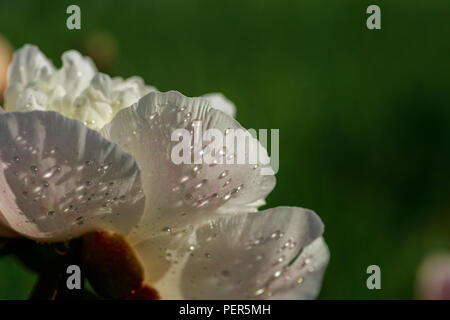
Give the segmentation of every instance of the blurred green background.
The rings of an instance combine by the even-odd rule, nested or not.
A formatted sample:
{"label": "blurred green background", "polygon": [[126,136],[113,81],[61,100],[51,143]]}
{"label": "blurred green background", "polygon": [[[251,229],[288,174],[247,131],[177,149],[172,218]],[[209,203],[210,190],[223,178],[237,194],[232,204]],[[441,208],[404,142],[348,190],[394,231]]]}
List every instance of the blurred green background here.
{"label": "blurred green background", "polygon": [[[0,1],[0,32],[16,49],[26,43],[36,44],[59,67],[62,52],[72,48],[100,57],[102,71],[121,76],[139,75],[162,91],[175,89],[189,96],[197,96],[210,92],[222,92],[237,105],[237,119],[247,128],[280,128],[280,169],[277,175],[277,186],[268,199],[268,206],[289,205],[311,208],[321,216],[326,226],[325,237],[332,253],[320,299],[409,299],[414,297],[414,284],[417,267],[429,253],[450,249],[450,6],[449,0],[346,1],[302,0],[280,1],[253,0],[227,1],[190,0],[140,1]],[[0,298],[27,298],[36,278],[11,257],[0,259]],[[379,4],[382,12],[382,30],[372,32],[366,28],[366,8],[371,4]],[[370,291],[366,286],[366,267],[372,264],[380,265],[382,274],[382,289]],[[66,29],[67,5],[80,4],[82,30]]]}

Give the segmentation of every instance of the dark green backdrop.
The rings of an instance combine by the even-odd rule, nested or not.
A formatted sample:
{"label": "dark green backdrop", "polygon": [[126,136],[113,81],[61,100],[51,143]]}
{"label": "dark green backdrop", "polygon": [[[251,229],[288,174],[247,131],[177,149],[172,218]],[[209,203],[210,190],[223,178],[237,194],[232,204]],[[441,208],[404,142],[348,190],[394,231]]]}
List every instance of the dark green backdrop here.
{"label": "dark green backdrop", "polygon": [[[61,53],[72,48],[86,51],[86,40],[95,33],[109,34],[118,46],[117,61],[104,66],[110,74],[125,76],[139,75],[162,91],[175,89],[189,96],[220,91],[236,103],[238,120],[247,128],[280,128],[280,166],[276,188],[268,199],[268,206],[289,205],[314,209],[322,218],[326,226],[325,236],[331,252],[331,261],[325,276],[321,299],[406,299],[414,297],[414,281],[417,268],[425,256],[436,251],[450,250],[450,91],[450,4],[448,0],[345,1],[303,0],[281,1],[250,0],[230,1],[191,0],[169,1],[0,1],[0,32],[17,48],[26,43],[37,44],[59,67]],[[26,298],[36,278],[10,257],[0,260],[0,298]],[[370,31],[365,27],[366,7],[377,3],[382,9],[382,30]],[[81,6],[82,30],[72,32],[66,28],[66,7],[74,2]],[[378,263],[382,273],[382,291],[369,291],[366,287],[366,267]]]}

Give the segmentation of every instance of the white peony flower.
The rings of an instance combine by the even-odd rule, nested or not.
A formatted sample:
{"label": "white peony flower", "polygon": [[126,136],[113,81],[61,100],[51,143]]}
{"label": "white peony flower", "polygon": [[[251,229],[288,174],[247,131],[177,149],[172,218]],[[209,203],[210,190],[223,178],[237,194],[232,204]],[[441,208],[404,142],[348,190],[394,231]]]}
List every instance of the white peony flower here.
{"label": "white peony flower", "polygon": [[[82,237],[84,254],[90,260],[106,256],[100,252],[119,252],[126,252],[126,262],[117,282],[129,272],[135,274],[162,299],[311,299],[317,296],[329,256],[328,249],[322,237],[323,225],[319,217],[310,210],[293,207],[282,207],[257,211],[275,185],[275,177],[259,174],[264,165],[236,164],[197,165],[175,164],[171,161],[171,150],[177,142],[171,141],[171,132],[180,128],[191,130],[194,121],[202,121],[204,131],[213,128],[221,131],[242,128],[232,116],[235,107],[222,96],[207,96],[203,98],[188,98],[175,91],[164,93],[153,91],[137,78],[124,80],[97,73],[91,61],[72,51],[63,55],[63,68],[57,71],[35,47],[26,46],[17,53],[9,73],[9,87],[6,94],[6,111],[32,111],[0,113],[0,236],[18,235],[40,242],[59,242]],[[110,274],[123,261],[112,255],[105,269],[89,267],[94,276]],[[87,276],[101,291],[102,281],[93,280]],[[131,287],[130,293],[137,293],[139,287]],[[136,102],[129,107],[124,104]]]}

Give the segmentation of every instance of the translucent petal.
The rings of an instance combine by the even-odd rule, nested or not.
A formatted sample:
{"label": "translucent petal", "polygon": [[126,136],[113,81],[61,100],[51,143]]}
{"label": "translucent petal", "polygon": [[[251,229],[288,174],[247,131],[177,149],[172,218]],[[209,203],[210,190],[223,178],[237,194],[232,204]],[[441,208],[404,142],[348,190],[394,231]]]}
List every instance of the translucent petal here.
{"label": "translucent petal", "polygon": [[321,288],[323,275],[329,260],[329,250],[323,238],[319,237],[306,247],[292,265],[283,272],[272,284],[271,299],[290,300],[306,300],[315,299],[319,293]]}
{"label": "translucent petal", "polygon": [[[220,217],[199,227],[188,227],[184,230],[174,231],[142,242],[134,247],[142,259],[146,268],[146,278],[149,284],[156,288],[164,299],[266,299],[278,292],[283,292],[296,286],[297,278],[290,278],[280,283],[279,280],[293,274],[290,268],[296,268],[303,251],[314,253],[314,250],[306,249],[314,240],[320,237],[323,231],[323,224],[315,213],[306,209],[287,207],[280,207],[259,212]],[[320,274],[325,270],[317,268]],[[317,290],[310,294],[316,295]]]}
{"label": "translucent petal", "polygon": [[212,107],[223,112],[232,117],[235,118],[236,114],[236,108],[233,102],[226,98],[223,94],[219,93],[209,93],[211,94],[206,94],[201,97],[207,99],[210,103]]}
{"label": "translucent petal", "polygon": [[89,129],[78,121],[65,118],[54,112],[33,111],[24,113],[19,112],[3,113],[0,117],[0,211],[7,226],[27,237],[42,241],[56,241],[65,240],[91,230],[104,229],[127,234],[140,219],[144,203],[144,196],[141,190],[139,170],[133,158],[121,150],[117,145],[106,140],[98,133]]}
{"label": "translucent petal", "polygon": [[[255,211],[259,205],[263,204],[265,196],[273,189],[275,182],[274,176],[261,175],[262,165],[225,163],[226,159],[233,155],[232,150],[220,150],[217,155],[223,158],[223,164],[207,163],[203,160],[196,164],[194,155],[200,155],[209,147],[206,141],[198,141],[195,137],[201,136],[209,129],[215,129],[224,134],[227,129],[239,129],[245,132],[238,122],[227,115],[212,108],[206,100],[201,98],[188,98],[177,92],[166,93],[152,92],[140,99],[138,104],[119,112],[112,122],[100,131],[105,137],[117,143],[127,152],[134,156],[141,170],[145,194],[147,199],[145,213],[139,229],[135,234],[135,241],[139,241],[167,227],[172,228],[180,227],[201,219],[209,218],[214,212],[230,212]],[[191,164],[173,162],[172,152],[179,142],[177,136],[173,139],[177,129],[185,129],[197,142],[197,146],[193,145],[190,137],[188,142],[191,148]],[[203,128],[196,127],[199,122]],[[255,140],[249,133],[250,139]],[[248,157],[248,152],[244,155]]]}

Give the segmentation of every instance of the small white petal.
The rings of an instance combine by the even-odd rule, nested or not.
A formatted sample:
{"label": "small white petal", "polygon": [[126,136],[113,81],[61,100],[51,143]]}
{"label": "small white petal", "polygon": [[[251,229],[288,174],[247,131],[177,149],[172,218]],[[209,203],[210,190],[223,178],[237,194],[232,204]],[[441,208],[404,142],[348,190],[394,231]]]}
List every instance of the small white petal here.
{"label": "small white petal", "polygon": [[97,72],[95,65],[89,57],[83,57],[78,51],[71,50],[64,53],[62,57],[63,67],[54,74],[51,80],[52,83],[63,86],[69,99],[72,100],[79,95],[86,89]]}
{"label": "small white petal", "polygon": [[153,89],[144,85],[142,79],[135,77],[125,80],[118,78],[111,79],[108,75],[101,73],[97,73],[92,80],[90,84],[74,102],[73,112],[69,116],[80,120],[90,127],[96,130],[100,129],[106,124],[111,121],[114,115],[120,110],[136,102],[140,98]]}
{"label": "small white petal", "polygon": [[236,114],[236,108],[233,102],[226,98],[223,94],[219,93],[209,93],[211,94],[206,94],[201,97],[207,99],[210,103],[212,107],[225,113],[234,118],[235,118]]}
{"label": "small white petal", "polygon": [[5,93],[5,109],[8,111],[14,111],[16,106],[16,101],[19,94],[27,87],[42,81],[47,81],[54,71],[54,68],[52,64],[39,50],[36,46],[30,45],[26,45],[14,53],[13,62],[8,71],[8,81],[9,85]]}
{"label": "small white petal", "polygon": [[111,121],[115,114],[121,109],[129,106],[146,94],[157,89],[145,85],[141,78],[134,77],[124,80],[120,78],[111,78],[107,75],[98,72],[90,57],[83,57],[79,52],[72,50],[63,54],[62,59],[63,64],[61,68],[56,70],[40,51],[34,46],[27,45],[15,54],[10,74],[10,86],[7,91],[5,97],[7,111],[28,111],[39,110],[56,111],[67,117],[79,120],[92,129],[99,130],[107,123]]}
{"label": "small white petal", "polygon": [[97,132],[89,129],[78,121],[65,118],[54,112],[22,112],[3,113],[0,117],[0,210],[4,224],[26,237],[42,241],[58,241],[65,240],[91,230],[104,229],[127,234],[140,219],[144,203],[144,196],[141,190],[139,171],[134,159],[129,155],[120,150],[118,146],[106,140]]}
{"label": "small white petal", "polygon": [[216,211],[223,213],[233,213],[245,211],[255,211],[267,194],[273,189],[275,182],[274,176],[261,175],[259,169],[255,170],[253,164],[219,164],[215,165],[202,162],[201,164],[175,164],[171,157],[172,149],[180,142],[171,140],[174,130],[182,128],[193,131],[194,122],[201,121],[203,128],[201,134],[210,129],[216,129],[224,134],[227,129],[240,129],[246,132],[233,118],[212,108],[206,100],[201,98],[188,98],[177,92],[172,91],[167,93],[152,92],[140,99],[138,104],[119,112],[112,122],[100,131],[107,138],[117,143],[127,152],[134,156],[141,170],[146,200],[146,207],[140,230],[136,235],[135,242],[143,239],[155,230],[160,230],[167,226],[174,228],[182,226],[200,219],[206,219]]}
{"label": "small white petal", "polygon": [[48,98],[45,93],[35,88],[28,88],[21,92],[18,96],[16,103],[16,111],[27,111],[38,110],[45,111],[47,107]]}
{"label": "small white petal", "polygon": [[[323,233],[323,224],[315,213],[306,209],[287,207],[279,207],[260,212],[243,214],[232,216],[222,216],[198,228],[175,231],[165,236],[159,236],[140,243],[134,247],[144,262],[148,283],[157,289],[163,299],[268,299],[273,294],[287,290],[297,285],[297,278],[286,279],[282,283],[278,282],[289,274],[297,276],[296,272],[287,269],[297,266],[300,252],[315,253],[315,248],[307,249]],[[313,296],[317,293],[316,287],[311,287]],[[316,269],[317,273],[323,273],[322,263],[321,268]]]}
{"label": "small white petal", "polygon": [[116,111],[129,106],[137,102],[140,98],[149,93],[156,90],[156,87],[146,86],[142,78],[134,76],[124,80],[121,78],[113,78],[112,81],[113,82],[112,91],[110,96],[111,100],[115,105]]}

